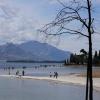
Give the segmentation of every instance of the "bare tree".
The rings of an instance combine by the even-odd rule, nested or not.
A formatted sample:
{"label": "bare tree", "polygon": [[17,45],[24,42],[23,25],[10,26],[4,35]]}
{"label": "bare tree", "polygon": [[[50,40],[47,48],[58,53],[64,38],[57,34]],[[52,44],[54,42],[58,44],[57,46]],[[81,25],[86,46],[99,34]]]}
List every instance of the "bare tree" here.
{"label": "bare tree", "polygon": [[[62,6],[63,7],[57,15],[55,19],[55,20],[50,23],[46,25],[41,29],[38,31],[45,33],[46,36],[51,35],[56,36],[65,34],[70,33],[68,34],[83,36],[87,38],[89,43],[88,42],[89,48],[88,59],[87,70],[87,74],[86,91],[86,100],[93,100],[93,88],[92,71],[92,34],[95,33],[93,25],[94,21],[94,18],[92,18],[92,0],[75,0],[71,1],[69,5],[64,3],[59,0],[57,0]],[[73,25],[73,23],[77,23],[76,26],[72,27]]]}

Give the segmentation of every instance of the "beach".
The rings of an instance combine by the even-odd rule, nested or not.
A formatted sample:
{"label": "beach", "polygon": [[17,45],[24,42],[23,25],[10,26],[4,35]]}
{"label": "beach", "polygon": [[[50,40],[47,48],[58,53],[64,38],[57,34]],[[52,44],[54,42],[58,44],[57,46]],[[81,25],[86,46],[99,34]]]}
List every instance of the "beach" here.
{"label": "beach", "polygon": [[[34,100],[41,100],[42,97],[42,100],[66,100],[66,98],[70,98],[67,100],[80,100],[85,99],[86,83],[86,67],[78,67],[70,66],[68,67],[49,67],[45,68],[45,67],[32,68],[28,68],[24,69],[25,74],[24,75],[22,74],[23,70],[22,68],[11,69],[10,72],[10,76],[9,74],[9,70],[7,70],[1,69],[0,72],[0,96],[2,100],[33,100],[34,97]],[[100,76],[99,71],[100,73],[100,68],[98,67],[93,67],[93,74],[94,96],[94,100],[99,100],[100,96]],[[54,77],[55,73],[56,71],[58,74],[58,78]],[[18,70],[20,74],[16,75],[16,73]]]}
{"label": "beach", "polygon": [[[59,84],[59,83],[63,84],[67,84],[80,85],[85,86],[86,84],[86,77],[80,76],[77,74],[71,74],[67,75],[59,76],[58,77],[57,79],[53,77],[46,76],[44,77],[30,76],[24,76],[10,75],[0,75],[0,77],[14,78],[25,79],[37,80],[41,80],[46,81],[55,82]],[[95,90],[100,91],[100,78],[93,78],[93,85]]]}

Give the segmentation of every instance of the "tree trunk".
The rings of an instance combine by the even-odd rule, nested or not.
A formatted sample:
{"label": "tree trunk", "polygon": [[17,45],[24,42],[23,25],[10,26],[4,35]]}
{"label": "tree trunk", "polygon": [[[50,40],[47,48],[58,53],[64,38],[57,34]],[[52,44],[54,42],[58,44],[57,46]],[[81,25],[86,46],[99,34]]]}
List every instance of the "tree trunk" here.
{"label": "tree trunk", "polygon": [[[87,83],[86,86],[87,84],[86,89],[86,100],[88,100],[88,96],[89,98],[89,100],[93,100],[93,86],[92,73],[92,34],[91,27],[92,23],[91,12],[91,1],[89,0],[87,0],[88,14],[89,21],[88,24],[88,31],[89,39],[88,37],[89,45],[89,51],[88,60],[88,64],[87,68],[88,66],[87,71]],[[89,89],[89,90],[88,91],[88,89]]]}
{"label": "tree trunk", "polygon": [[88,61],[87,70],[87,74],[86,87],[86,100],[93,100],[93,83],[92,70],[92,40],[91,33],[90,31],[89,42],[89,48]]}
{"label": "tree trunk", "polygon": [[[89,65],[87,65],[87,73],[86,86],[86,96],[85,100],[88,100],[88,98],[89,92],[88,94],[89,90],[88,92],[89,88],[89,74],[88,76],[89,70]],[[88,64],[89,64],[89,63],[88,62]]]}
{"label": "tree trunk", "polygon": [[92,73],[92,40],[91,33],[90,31],[89,42],[89,74],[88,72],[89,76],[90,85],[89,96],[89,100],[93,100],[93,86]]}

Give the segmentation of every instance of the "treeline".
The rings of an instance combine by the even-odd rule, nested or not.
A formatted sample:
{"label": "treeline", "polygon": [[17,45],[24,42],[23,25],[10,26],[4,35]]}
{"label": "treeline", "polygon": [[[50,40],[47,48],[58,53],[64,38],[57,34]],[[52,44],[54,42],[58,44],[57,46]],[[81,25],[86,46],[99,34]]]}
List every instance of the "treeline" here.
{"label": "treeline", "polygon": [[100,65],[100,49],[99,52],[95,51],[95,53],[93,57],[93,64],[96,65]]}
{"label": "treeline", "polygon": [[[65,64],[72,64],[83,65],[87,64],[88,58],[88,53],[83,49],[81,49],[80,52],[80,54],[76,55],[78,54],[71,54],[70,59],[66,61],[65,60]],[[100,50],[97,52],[96,50],[93,56],[93,65],[97,65],[95,66],[99,65],[100,67]]]}

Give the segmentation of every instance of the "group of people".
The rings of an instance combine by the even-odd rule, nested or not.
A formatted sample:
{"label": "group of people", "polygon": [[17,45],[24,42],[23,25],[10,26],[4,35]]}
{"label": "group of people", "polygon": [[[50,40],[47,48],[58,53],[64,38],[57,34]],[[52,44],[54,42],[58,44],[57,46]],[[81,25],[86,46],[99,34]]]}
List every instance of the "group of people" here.
{"label": "group of people", "polygon": [[57,80],[58,76],[58,72],[54,72],[54,75],[52,75],[51,71],[50,73],[50,77],[52,77],[52,76],[56,78]]}
{"label": "group of people", "polygon": [[[25,75],[25,71],[23,69],[22,74],[23,77]],[[16,73],[16,75],[19,75],[19,70],[17,70]]]}

